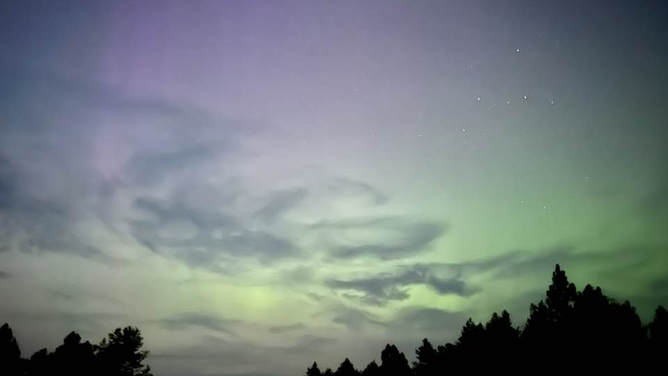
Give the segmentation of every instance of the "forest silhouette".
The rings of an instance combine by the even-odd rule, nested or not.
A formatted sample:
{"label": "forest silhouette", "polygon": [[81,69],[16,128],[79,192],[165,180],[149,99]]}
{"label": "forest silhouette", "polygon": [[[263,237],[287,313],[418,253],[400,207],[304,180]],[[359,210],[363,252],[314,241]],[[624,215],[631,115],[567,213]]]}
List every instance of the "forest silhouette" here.
{"label": "forest silhouette", "polygon": [[138,328],[132,327],[119,328],[112,332],[97,345],[93,345],[88,341],[82,342],[81,336],[75,332],[68,334],[60,345],[53,352],[49,352],[46,348],[39,350],[28,359],[22,358],[20,348],[9,325],[5,323],[0,329],[0,376],[49,376],[53,375],[76,376],[152,376],[149,366],[143,363],[148,354],[148,350],[142,350],[143,344],[143,338]]}
{"label": "forest silhouette", "polygon": [[[521,327],[514,326],[508,312],[494,313],[486,323],[477,323],[470,318],[465,323],[456,342],[434,347],[426,337],[415,351],[416,359],[411,365],[406,357],[395,345],[387,344],[381,353],[379,364],[374,359],[362,370],[357,369],[347,357],[336,370],[328,368],[322,372],[315,361],[306,371],[307,376],[428,376],[492,370],[496,372],[507,371],[517,373],[543,373],[593,371],[599,373],[618,372],[629,370],[635,373],[660,373],[666,369],[668,352],[668,313],[663,306],[657,306],[652,322],[644,327],[634,307],[627,301],[621,303],[604,295],[599,287],[588,285],[580,292],[568,280],[565,272],[557,264],[544,300],[531,305],[526,323]],[[118,328],[96,345],[86,342],[75,332],[71,332],[53,352],[43,349],[38,351],[28,359],[22,358],[19,345],[7,323],[0,327],[0,376],[40,376],[53,375],[152,376],[149,366],[144,363],[149,351],[143,349],[143,339],[137,327]]]}
{"label": "forest silhouette", "polygon": [[415,351],[416,359],[411,365],[406,357],[395,345],[387,344],[381,353],[380,364],[374,360],[362,369],[356,369],[347,357],[334,372],[331,368],[321,371],[316,361],[307,369],[305,376],[416,376],[453,375],[486,371],[518,373],[578,373],[584,371],[600,373],[630,371],[635,374],[654,373],[665,373],[668,366],[668,313],[662,305],[656,308],[653,320],[649,325],[643,326],[635,308],[627,301],[621,303],[604,295],[600,288],[587,285],[581,292],[568,280],[565,271],[557,264],[544,300],[531,304],[528,319],[522,327],[514,326],[508,312],[494,313],[486,323],[477,323],[470,317],[465,323],[456,342],[434,347],[426,337]]}

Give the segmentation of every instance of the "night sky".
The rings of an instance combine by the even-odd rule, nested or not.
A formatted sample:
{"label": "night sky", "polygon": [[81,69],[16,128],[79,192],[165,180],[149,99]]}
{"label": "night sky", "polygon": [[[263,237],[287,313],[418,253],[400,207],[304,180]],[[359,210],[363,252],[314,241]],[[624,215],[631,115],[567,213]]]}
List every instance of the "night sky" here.
{"label": "night sky", "polygon": [[435,344],[455,340],[466,318],[485,319],[495,310],[508,309],[518,325],[527,317],[529,303],[542,298],[555,263],[560,263],[578,287],[598,283],[612,298],[630,299],[646,322],[658,303],[668,303],[668,4],[660,1],[58,1],[1,1],[0,6],[0,322],[10,322],[26,357],[45,345],[51,350],[73,329],[94,343],[118,326],[138,325],[152,354],[147,360],[156,375],[299,375],[312,361],[334,369],[346,355],[359,367],[376,358],[386,342],[394,343],[410,357],[425,335]]}

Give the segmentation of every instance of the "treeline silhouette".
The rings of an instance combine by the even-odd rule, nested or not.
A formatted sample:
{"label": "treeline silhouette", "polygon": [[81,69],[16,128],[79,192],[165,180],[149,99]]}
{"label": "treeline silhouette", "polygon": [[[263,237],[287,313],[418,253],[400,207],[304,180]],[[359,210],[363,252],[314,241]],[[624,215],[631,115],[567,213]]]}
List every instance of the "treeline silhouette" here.
{"label": "treeline silhouette", "polygon": [[569,282],[565,272],[557,264],[544,300],[530,306],[529,316],[522,328],[514,326],[508,312],[494,313],[486,323],[476,323],[470,318],[466,321],[456,342],[434,347],[426,338],[415,351],[416,361],[410,364],[405,356],[395,345],[387,344],[381,353],[379,364],[374,360],[362,370],[356,369],[347,357],[334,372],[329,367],[324,371],[320,370],[316,362],[307,368],[306,376],[412,376],[453,375],[483,371],[546,374],[570,372],[577,374],[584,371],[600,373],[630,371],[634,374],[665,374],[668,370],[668,313],[662,305],[657,308],[652,322],[644,327],[635,309],[628,301],[620,303],[604,295],[599,287],[588,285],[581,291],[577,291],[576,286]]}
{"label": "treeline silhouette", "polygon": [[149,366],[143,363],[148,354],[148,350],[142,350],[143,344],[143,338],[138,328],[132,327],[119,328],[112,332],[97,345],[93,345],[88,341],[82,342],[79,334],[72,332],[65,337],[62,344],[50,353],[46,348],[39,350],[28,359],[22,358],[20,348],[9,325],[5,323],[0,329],[0,376],[54,376],[58,375],[73,376],[152,376]]}
{"label": "treeline silhouette", "polygon": [[[457,341],[434,347],[426,338],[416,350],[416,361],[410,364],[405,356],[395,345],[387,344],[381,353],[380,364],[374,360],[360,372],[347,357],[334,372],[328,368],[323,373],[315,362],[306,370],[306,376],[429,376],[493,370],[497,372],[507,371],[516,373],[601,372],[666,373],[668,366],[668,313],[663,306],[657,307],[651,324],[643,326],[635,308],[627,301],[620,303],[604,295],[599,287],[588,285],[580,292],[569,282],[565,272],[557,264],[545,299],[530,305],[529,317],[521,328],[514,326],[508,312],[494,313],[486,323],[477,323],[468,318]],[[149,352],[143,349],[143,337],[136,327],[117,328],[97,345],[82,341],[77,333],[71,332],[52,353],[43,348],[27,359],[22,358],[19,346],[8,323],[0,327],[0,376],[36,376],[57,375],[80,376],[96,375],[107,376],[152,376],[149,365],[143,364]]]}

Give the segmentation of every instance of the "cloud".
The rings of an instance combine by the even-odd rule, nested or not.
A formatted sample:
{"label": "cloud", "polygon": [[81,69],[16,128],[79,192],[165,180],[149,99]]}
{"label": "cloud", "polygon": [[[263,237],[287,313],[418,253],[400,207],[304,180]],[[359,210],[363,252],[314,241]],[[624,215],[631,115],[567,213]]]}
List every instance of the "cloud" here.
{"label": "cloud", "polygon": [[668,277],[664,277],[655,280],[651,282],[649,286],[651,291],[657,293],[661,293],[668,294]]}
{"label": "cloud", "polygon": [[[551,274],[556,264],[560,264],[563,269],[567,271],[570,280],[582,290],[584,282],[601,286],[606,294],[619,300],[630,300],[643,315],[651,311],[667,295],[662,284],[665,271],[660,267],[668,262],[668,254],[665,247],[642,245],[631,245],[610,249],[579,250],[574,247],[563,246],[544,250],[527,250],[510,252],[492,257],[460,263],[440,263],[420,264],[416,267],[424,267],[438,273],[450,273],[458,276],[483,278],[491,283],[524,280],[528,286],[536,286],[531,290],[522,292],[517,291],[515,299],[503,305],[512,312],[525,314],[529,303],[542,299]],[[581,280],[583,275],[587,276],[587,280]],[[540,279],[541,284],[534,285]]]}
{"label": "cloud", "polygon": [[217,332],[221,332],[226,334],[235,335],[235,333],[229,328],[239,324],[238,320],[221,319],[212,315],[201,313],[194,313],[185,313],[159,320],[158,322],[165,327],[171,329],[182,329],[195,326],[200,327]]}
{"label": "cloud", "polygon": [[341,259],[346,259],[364,257],[386,260],[397,259],[415,255],[423,251],[445,232],[446,226],[437,222],[415,220],[403,217],[389,216],[385,217],[365,218],[357,218],[318,222],[312,225],[313,229],[327,233],[330,238],[339,240],[332,246],[331,257]]}
{"label": "cloud", "polygon": [[307,197],[308,193],[307,189],[300,188],[302,189],[296,189],[277,192],[273,194],[265,205],[254,213],[254,217],[268,223],[273,223],[279,217],[283,215],[291,209],[295,207],[303,201]]}
{"label": "cloud", "polygon": [[81,286],[68,286],[66,290],[58,287],[50,287],[46,289],[46,293],[49,298],[54,298],[59,300],[66,301],[68,305],[84,303],[94,303],[96,307],[112,306],[117,307],[128,307],[128,304],[122,300],[105,293],[95,292]]}
{"label": "cloud", "polygon": [[372,326],[384,326],[384,323],[380,321],[373,315],[363,310],[344,306],[334,308],[329,312],[318,314],[316,316],[326,315],[331,317],[331,321],[352,330],[359,330],[371,325]]}
{"label": "cloud", "polygon": [[[639,270],[650,265],[662,256],[664,248],[636,245],[603,250],[577,250],[573,247],[558,247],[544,251],[518,251],[496,258],[496,263],[487,268],[498,278],[515,278],[519,275],[528,274],[550,275],[556,264],[560,264],[564,269],[571,269],[587,267],[598,271],[598,275],[613,279],[621,272],[632,270]],[[490,261],[482,261],[486,264]]]}
{"label": "cloud", "polygon": [[[183,170],[212,159],[215,155],[213,150],[204,145],[187,145],[169,146],[170,150],[147,152],[138,151],[126,164],[126,172],[133,182],[143,185],[149,186],[153,186],[162,182],[176,171]],[[221,148],[215,151],[220,152]],[[222,145],[216,145],[220,148]]]}
{"label": "cloud", "polygon": [[9,160],[0,153],[0,210],[5,210],[10,208],[14,203],[14,198],[16,194],[16,187],[15,187],[17,178],[16,173],[12,167]]}
{"label": "cloud", "polygon": [[396,300],[407,300],[410,296],[406,290],[409,285],[425,285],[430,287],[438,293],[442,295],[452,294],[463,296],[469,296],[474,294],[479,291],[479,288],[469,285],[458,277],[443,278],[439,277],[426,267],[421,265],[417,265],[399,273],[389,274],[384,274],[363,278],[348,280],[341,280],[335,279],[325,282],[329,287],[341,290],[352,290],[363,294],[359,300],[366,304],[380,306],[386,305],[389,301]]}
{"label": "cloud", "polygon": [[220,267],[221,262],[242,258],[254,258],[264,264],[268,264],[298,256],[300,252],[298,246],[290,241],[261,230],[250,230],[245,227],[241,220],[231,215],[220,212],[216,208],[192,207],[176,198],[162,202],[146,198],[140,198],[135,201],[135,207],[149,215],[150,218],[132,221],[133,234],[142,243],[159,253],[173,256],[193,266],[205,267],[218,272],[225,271]]}
{"label": "cloud", "polygon": [[[63,223],[67,223],[71,214],[66,206],[44,201],[32,196],[23,189],[24,179],[17,165],[0,153],[0,236],[0,250],[7,250],[14,248],[25,250],[49,246],[57,251],[75,242],[69,241],[67,232],[63,229]],[[76,247],[70,251],[77,251],[81,247]]]}
{"label": "cloud", "polygon": [[[82,80],[75,80],[33,69],[9,66],[8,83],[12,90],[3,93],[0,115],[0,237],[0,250],[64,252],[111,264],[122,263],[115,249],[92,234],[106,233],[120,240],[124,237],[127,202],[143,190],[150,188],[157,193],[181,186],[205,186],[211,167],[219,168],[221,161],[232,165],[239,155],[231,156],[230,151],[240,151],[240,139],[260,128],[252,124],[222,117],[192,106],[124,93],[106,86]],[[258,242],[268,242],[262,235],[252,236]]]}
{"label": "cloud", "polygon": [[7,279],[11,278],[11,274],[7,272],[0,270],[0,279]]}
{"label": "cloud", "polygon": [[[69,331],[73,330],[79,332],[82,336],[96,341],[101,334],[108,333],[117,327],[128,324],[131,320],[125,314],[110,312],[66,312],[57,310],[53,310],[48,312],[29,312],[20,310],[20,307],[5,307],[9,309],[0,309],[0,315],[8,321],[19,327],[28,328],[30,332],[38,328],[48,327],[52,329],[55,327]],[[32,337],[40,340],[34,346],[43,346],[43,339],[44,333],[32,333],[36,335],[42,334],[37,338],[33,335]]]}
{"label": "cloud", "polygon": [[305,329],[306,327],[303,323],[298,323],[296,324],[280,326],[276,326],[269,328],[269,332],[273,334],[281,334],[290,332],[299,331]]}
{"label": "cloud", "polygon": [[306,335],[299,338],[296,343],[292,344],[284,349],[287,353],[294,353],[301,354],[307,352],[312,352],[317,349],[327,348],[330,347],[338,342],[335,338],[321,336],[311,335]]}
{"label": "cloud", "polygon": [[346,177],[338,177],[331,182],[328,186],[329,192],[336,195],[357,196],[361,196],[366,197],[369,202],[374,205],[379,205],[387,203],[389,201],[389,197],[379,190],[367,183],[361,181],[350,179]]}
{"label": "cloud", "polygon": [[456,311],[451,311],[429,307],[408,307],[399,311],[391,324],[401,329],[415,331],[431,335],[435,333],[450,333],[459,331],[468,317],[465,313]]}
{"label": "cloud", "polygon": [[449,310],[424,306],[407,306],[396,311],[389,317],[382,320],[373,314],[361,309],[341,305],[329,308],[328,312],[323,312],[317,316],[327,316],[333,322],[350,330],[358,337],[364,333],[385,333],[392,336],[387,339],[401,344],[403,348],[415,348],[414,344],[427,336],[433,344],[444,343],[456,339],[463,325],[470,315],[466,312]]}
{"label": "cloud", "polygon": [[460,263],[427,263],[415,264],[415,268],[424,268],[437,272],[463,276],[470,276],[488,273],[494,278],[512,279],[525,274],[550,275],[557,263],[566,268],[573,268],[585,265],[595,266],[603,274],[612,270],[614,275],[616,268],[629,269],[629,265],[633,265],[638,268],[644,267],[660,256],[664,248],[638,245],[602,250],[579,250],[570,246],[563,246],[540,250],[521,250],[509,252],[494,256]]}
{"label": "cloud", "polygon": [[[207,229],[214,228],[235,228],[239,226],[238,222],[234,217],[220,212],[214,209],[189,207],[187,203],[178,201],[178,197],[168,200],[160,201],[143,197],[138,197],[134,203],[135,207],[151,215],[151,218],[145,222],[152,222],[159,226],[169,225],[175,222],[182,224],[191,224],[194,226]],[[170,237],[177,239],[184,237],[177,234],[170,234]]]}
{"label": "cloud", "polygon": [[73,230],[78,220],[77,202],[59,198],[52,199],[40,197],[39,192],[35,193],[35,184],[46,184],[33,182],[28,176],[32,172],[22,170],[21,165],[14,162],[0,153],[0,252],[12,250],[29,252],[40,251],[48,251],[73,254],[110,265],[118,265],[122,261],[103,252],[95,245],[89,243]]}

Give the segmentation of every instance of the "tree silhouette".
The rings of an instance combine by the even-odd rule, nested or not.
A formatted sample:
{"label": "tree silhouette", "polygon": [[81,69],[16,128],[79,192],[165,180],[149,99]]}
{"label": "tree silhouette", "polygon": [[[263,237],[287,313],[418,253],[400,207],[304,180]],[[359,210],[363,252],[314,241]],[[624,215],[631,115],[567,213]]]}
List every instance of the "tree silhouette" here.
{"label": "tree silhouette", "polygon": [[118,328],[101,341],[100,345],[96,346],[87,341],[83,342],[80,335],[75,332],[70,332],[52,354],[45,348],[34,353],[29,360],[22,359],[18,343],[14,336],[12,331],[8,324],[4,324],[0,329],[0,376],[46,376],[57,375],[80,376],[98,375],[107,376],[152,376],[149,366],[143,363],[149,351],[143,350],[143,339],[138,328],[132,327]]}
{"label": "tree silhouette", "polygon": [[362,376],[377,376],[381,375],[380,371],[380,367],[378,365],[375,360],[373,360],[366,366],[362,373]]}
{"label": "tree silhouette", "polygon": [[87,341],[82,344],[80,335],[75,332],[72,332],[65,337],[62,345],[58,346],[55,351],[51,364],[58,375],[59,374],[77,376],[83,376],[97,373],[97,368],[96,359],[93,346]]}
{"label": "tree silhouette", "polygon": [[351,362],[348,358],[345,358],[345,359],[340,365],[334,374],[337,376],[358,376],[360,375],[359,371],[356,370]]}
{"label": "tree silhouette", "polygon": [[423,339],[422,345],[416,350],[416,360],[413,364],[413,369],[416,376],[423,376],[432,375],[436,374],[438,367],[438,352],[434,348],[427,338]]}
{"label": "tree silhouette", "polygon": [[668,311],[662,306],[658,306],[655,311],[653,320],[649,326],[649,348],[654,359],[666,358],[664,357],[668,352]]}
{"label": "tree silhouette", "polygon": [[545,302],[541,301],[536,305],[530,304],[530,314],[523,333],[524,346],[530,356],[535,359],[545,360],[558,354],[563,354],[568,347],[575,328],[572,321],[577,292],[575,285],[569,282],[565,272],[558,263],[552,275],[552,283],[546,292]]}
{"label": "tree silhouette", "polygon": [[411,375],[412,371],[404,354],[398,350],[398,348],[394,345],[387,344],[385,348],[381,353],[381,359],[382,363],[380,369],[382,375],[403,376]]}
{"label": "tree silhouette", "polygon": [[498,351],[500,346],[507,347],[516,348],[519,337],[519,329],[514,327],[513,327],[510,315],[506,310],[503,310],[501,314],[493,313],[490,319],[485,326],[485,335],[489,346],[493,347],[493,351]]}
{"label": "tree silhouette", "polygon": [[[486,323],[476,323],[471,317],[464,323],[459,338],[454,342],[434,347],[426,337],[415,351],[416,359],[411,368],[405,356],[395,345],[387,344],[381,353],[381,365],[372,360],[360,373],[346,357],[334,373],[329,367],[322,373],[315,362],[306,371],[305,376],[427,376],[466,372],[485,371],[492,367],[496,370],[521,372],[538,370],[531,368],[534,363],[549,367],[550,372],[571,371],[618,372],[633,367],[634,373],[648,373],[659,367],[665,367],[665,357],[668,352],[668,311],[662,306],[657,307],[652,322],[644,327],[635,309],[629,301],[619,302],[606,296],[600,288],[587,285],[581,292],[569,281],[564,271],[556,264],[545,299],[530,305],[529,315],[522,329],[515,327],[508,311],[494,312]],[[79,334],[71,331],[51,354],[46,348],[38,351],[27,360],[22,358],[19,345],[10,326],[5,324],[0,327],[0,376],[44,376],[58,374],[73,376],[95,375],[108,376],[152,376],[148,365],[143,364],[149,352],[143,349],[143,338],[137,327],[117,328],[96,346],[87,341],[83,342]]]}
{"label": "tree silhouette", "polygon": [[[453,343],[442,344],[436,348],[425,338],[415,352],[416,359],[411,370],[404,355],[393,345],[387,344],[381,354],[380,368],[374,360],[362,371],[362,376],[426,376],[487,371],[491,367],[496,370],[524,373],[528,371],[535,373],[540,370],[533,366],[549,367],[550,372],[592,371],[598,373],[618,372],[631,369],[634,373],[648,373],[658,367],[665,367],[665,357],[668,352],[668,313],[662,305],[657,308],[653,320],[647,327],[643,327],[635,308],[627,301],[621,303],[604,295],[601,288],[588,285],[581,291],[568,281],[565,271],[557,264],[552,275],[552,282],[546,291],[545,299],[530,305],[529,315],[525,324],[521,329],[513,325],[509,312],[493,313],[487,323],[476,323],[471,317],[464,323],[459,338]],[[339,369],[354,370],[347,358]]]}
{"label": "tree silhouette", "polygon": [[17,341],[13,334],[13,332],[9,325],[6,322],[0,329],[0,374],[9,376],[20,375],[22,372],[21,368],[22,364],[20,356],[21,352]]}
{"label": "tree silhouette", "polygon": [[437,351],[439,360],[439,364],[442,368],[446,366],[450,369],[456,368],[458,363],[459,359],[457,355],[458,349],[456,345],[451,343],[446,344],[437,346]]}
{"label": "tree silhouette", "polygon": [[546,293],[546,304],[548,312],[548,318],[552,321],[558,323],[565,323],[568,319],[574,305],[577,292],[574,284],[569,282],[565,272],[561,268],[559,264],[557,264],[552,277],[552,283],[549,287]]}
{"label": "tree silhouette", "polygon": [[53,374],[53,369],[55,369],[54,361],[53,356],[55,355],[48,353],[48,349],[44,348],[34,353],[30,358],[28,369],[28,376],[45,376]]}
{"label": "tree silhouette", "polygon": [[138,328],[129,326],[122,329],[118,328],[106,338],[102,340],[96,350],[98,361],[100,365],[102,375],[115,376],[134,376],[138,375],[147,376],[151,376],[150,366],[142,364],[148,354],[148,350],[142,350],[143,344],[143,339]]}
{"label": "tree silhouette", "polygon": [[322,376],[322,374],[318,367],[316,362],[314,362],[312,366],[308,368],[305,375],[308,376]]}
{"label": "tree silhouette", "polygon": [[470,352],[481,351],[484,340],[485,332],[484,326],[480,323],[476,324],[471,317],[466,322],[463,327],[459,338],[457,342],[457,346],[463,351]]}
{"label": "tree silhouette", "polygon": [[504,367],[509,367],[513,357],[520,351],[519,344],[520,332],[518,328],[513,327],[510,315],[505,309],[501,314],[493,313],[489,321],[485,324],[484,337],[484,342],[482,351],[484,355],[497,366]]}

